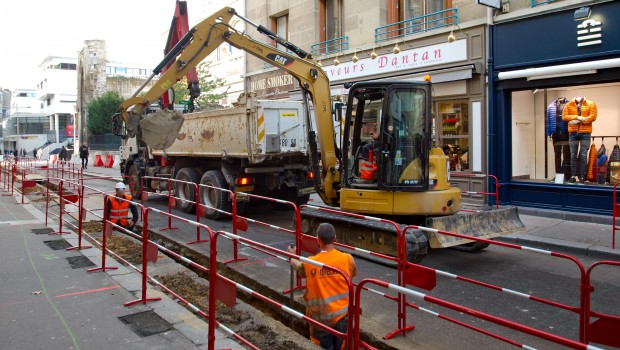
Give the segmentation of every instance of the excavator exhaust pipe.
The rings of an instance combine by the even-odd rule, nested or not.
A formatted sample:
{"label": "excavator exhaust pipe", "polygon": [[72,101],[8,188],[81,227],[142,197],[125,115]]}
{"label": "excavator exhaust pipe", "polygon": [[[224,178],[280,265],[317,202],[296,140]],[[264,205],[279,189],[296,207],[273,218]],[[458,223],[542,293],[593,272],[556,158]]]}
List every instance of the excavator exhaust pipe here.
{"label": "excavator exhaust pipe", "polygon": [[174,143],[179,132],[183,124],[184,120],[182,112],[165,109],[145,116],[139,121],[142,139],[150,148],[157,150],[162,150],[168,148]]}
{"label": "excavator exhaust pipe", "polygon": [[[521,221],[516,207],[510,207],[485,211],[440,217],[427,218],[426,226],[434,229],[466,235],[481,238],[489,239],[525,230],[525,226]],[[463,247],[475,247],[478,251],[488,245],[473,241],[438,233],[426,232],[428,237],[431,248],[446,248],[459,246],[459,249]]]}

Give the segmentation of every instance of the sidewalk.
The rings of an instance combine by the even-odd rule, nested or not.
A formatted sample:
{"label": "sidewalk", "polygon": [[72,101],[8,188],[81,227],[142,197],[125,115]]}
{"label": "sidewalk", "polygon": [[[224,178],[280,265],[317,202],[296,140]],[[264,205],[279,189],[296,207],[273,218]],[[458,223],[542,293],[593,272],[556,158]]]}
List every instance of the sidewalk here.
{"label": "sidewalk", "polygon": [[[499,238],[498,240],[517,244],[570,253],[578,253],[604,259],[611,259],[620,260],[620,232],[617,236],[616,249],[612,249],[612,216],[566,213],[559,211],[522,207],[518,207],[520,216],[528,231],[512,234]],[[118,181],[121,181],[119,170],[100,167],[89,168],[85,173],[94,176],[118,176]],[[324,205],[317,194],[311,196],[311,205]]]}
{"label": "sidewalk", "polygon": [[[120,266],[117,271],[87,273],[85,268],[100,264],[101,250],[94,248],[81,251],[65,251],[66,246],[77,245],[77,235],[47,235],[54,230],[44,226],[44,215],[30,204],[18,205],[15,196],[0,196],[0,284],[0,336],[2,348],[15,349],[206,349],[207,324],[164,294],[154,289],[148,290],[149,296],[162,297],[161,301],[125,308],[122,303],[135,299],[140,283],[140,275],[131,272],[110,259],[109,266]],[[242,349],[236,343],[217,331],[216,338],[216,349]]]}

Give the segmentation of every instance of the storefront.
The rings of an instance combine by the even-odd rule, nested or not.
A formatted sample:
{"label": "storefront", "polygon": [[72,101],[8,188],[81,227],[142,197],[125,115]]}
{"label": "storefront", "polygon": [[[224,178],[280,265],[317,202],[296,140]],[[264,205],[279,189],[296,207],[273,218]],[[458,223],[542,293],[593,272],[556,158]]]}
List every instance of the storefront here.
{"label": "storefront", "polygon": [[498,176],[502,185],[500,197],[502,204],[601,214],[611,214],[613,187],[619,181],[620,163],[620,37],[620,2],[610,1],[583,5],[572,8],[522,19],[517,19],[494,25],[491,34],[492,65],[489,86],[492,96],[489,105],[491,111],[489,119],[489,172]]}
{"label": "storefront", "polygon": [[[486,60],[486,38],[484,25],[462,29],[455,42],[449,43],[446,34],[437,35],[398,42],[401,52],[393,53],[394,42],[375,50],[377,58],[370,57],[371,50],[357,51],[355,61],[351,56],[337,57],[340,63],[336,65],[327,65],[333,58],[323,60],[323,69],[330,79],[332,96],[346,102],[348,91],[343,84],[363,81],[378,80],[423,81],[425,75],[431,75],[433,86],[433,112],[435,116],[433,124],[433,134],[434,146],[441,147],[450,158],[452,172],[486,173],[486,160],[485,123],[486,87],[484,67]],[[450,182],[466,191],[482,191],[485,184],[483,178],[461,177],[453,177]],[[291,98],[301,97],[299,93],[292,92]]]}

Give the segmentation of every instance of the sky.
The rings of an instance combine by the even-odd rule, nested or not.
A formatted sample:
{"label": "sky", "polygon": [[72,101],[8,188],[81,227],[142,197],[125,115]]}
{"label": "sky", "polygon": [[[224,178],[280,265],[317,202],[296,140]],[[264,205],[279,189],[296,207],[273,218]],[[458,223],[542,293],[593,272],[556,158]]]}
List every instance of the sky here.
{"label": "sky", "polygon": [[[35,88],[41,76],[39,65],[48,56],[75,57],[82,48],[85,40],[102,39],[106,41],[108,60],[136,64],[152,69],[163,59],[163,50],[175,7],[175,0],[2,0],[0,4],[0,88]],[[190,27],[207,16],[207,15],[234,1],[187,0]]]}

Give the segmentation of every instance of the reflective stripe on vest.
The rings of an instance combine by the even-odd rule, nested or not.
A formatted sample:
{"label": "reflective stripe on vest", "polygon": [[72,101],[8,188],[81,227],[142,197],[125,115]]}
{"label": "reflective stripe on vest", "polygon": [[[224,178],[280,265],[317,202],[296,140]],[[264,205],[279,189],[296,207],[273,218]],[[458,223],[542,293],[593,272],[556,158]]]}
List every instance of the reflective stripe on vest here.
{"label": "reflective stripe on vest", "polygon": [[120,221],[120,225],[123,226],[127,225],[127,220],[129,212],[130,204],[131,203],[127,202],[133,198],[129,195],[125,194],[125,200],[120,200],[112,196],[108,197],[110,201],[111,208],[110,209],[109,221],[116,224]]}
{"label": "reflective stripe on vest", "polygon": [[[340,274],[324,268],[320,268],[310,264],[303,264],[306,277],[306,292],[304,296],[307,308],[307,315],[312,318],[323,323],[333,325],[348,313],[349,296],[348,285],[346,281]],[[343,253],[336,250],[332,250],[310,257],[311,259],[336,268],[340,270],[350,277],[353,273],[352,258],[349,254]]]}

